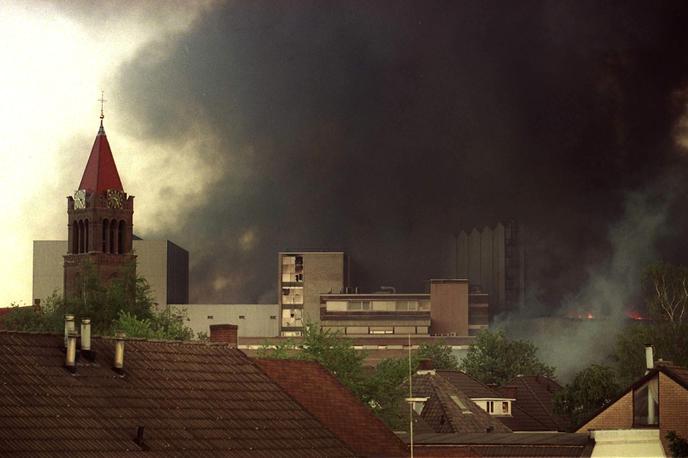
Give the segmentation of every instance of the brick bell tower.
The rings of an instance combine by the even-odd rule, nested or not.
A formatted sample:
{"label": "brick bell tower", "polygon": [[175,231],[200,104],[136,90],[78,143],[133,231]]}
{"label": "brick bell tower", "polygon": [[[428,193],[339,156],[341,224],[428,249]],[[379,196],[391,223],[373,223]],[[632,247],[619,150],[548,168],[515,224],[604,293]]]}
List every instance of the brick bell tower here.
{"label": "brick bell tower", "polygon": [[85,269],[91,268],[105,285],[119,275],[123,267],[135,261],[135,256],[132,249],[133,233],[133,204],[134,196],[128,196],[124,191],[103,125],[102,96],[101,99],[100,126],[78,189],[73,196],[68,196],[68,251],[64,258],[64,295],[65,299],[82,296],[82,280]]}

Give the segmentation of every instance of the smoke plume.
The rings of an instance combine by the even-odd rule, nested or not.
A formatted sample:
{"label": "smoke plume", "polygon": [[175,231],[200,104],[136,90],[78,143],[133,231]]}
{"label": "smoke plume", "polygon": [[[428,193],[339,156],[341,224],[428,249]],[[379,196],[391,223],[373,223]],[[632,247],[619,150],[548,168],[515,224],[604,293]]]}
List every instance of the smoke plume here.
{"label": "smoke plume", "polygon": [[[401,292],[422,291],[428,278],[452,276],[453,232],[515,218],[529,229],[529,239],[537,241],[528,257],[530,282],[543,309],[552,311],[569,298],[575,305],[593,298],[606,308],[625,301],[632,278],[652,251],[640,240],[662,225],[662,216],[651,207],[637,232],[624,233],[634,225],[635,191],[645,189],[676,164],[674,143],[681,112],[672,105],[672,94],[685,85],[688,75],[687,7],[683,4],[548,2],[392,2],[323,4],[312,0],[289,4],[257,1],[219,4],[201,16],[188,33],[155,40],[122,65],[115,92],[126,111],[127,123],[118,127],[149,145],[141,154],[148,164],[130,183],[137,196],[136,226],[142,237],[168,237],[191,251],[192,302],[232,302],[275,301],[276,253],[280,250],[344,250],[351,256],[354,282],[365,289],[391,283]],[[170,174],[164,180],[154,174],[161,163]]]}

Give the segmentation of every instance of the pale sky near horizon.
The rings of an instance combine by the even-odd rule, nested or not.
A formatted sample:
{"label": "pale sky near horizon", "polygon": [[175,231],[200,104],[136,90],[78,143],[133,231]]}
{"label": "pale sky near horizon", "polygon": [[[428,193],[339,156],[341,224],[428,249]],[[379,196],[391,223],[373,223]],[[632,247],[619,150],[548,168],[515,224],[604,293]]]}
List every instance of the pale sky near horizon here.
{"label": "pale sky near horizon", "polygon": [[[72,3],[11,1],[2,3],[0,18],[0,63],[0,192],[3,196],[2,205],[3,224],[0,230],[0,248],[5,260],[0,267],[0,307],[31,302],[32,274],[32,240],[66,239],[66,197],[77,187],[98,127],[100,90],[105,90],[105,127],[125,189],[134,196],[138,192],[153,193],[173,177],[184,182],[190,163],[184,169],[168,170],[165,164],[151,164],[157,145],[146,144],[127,123],[127,115],[118,103],[118,95],[107,89],[113,88],[124,63],[148,44],[156,40],[171,40],[187,31],[199,14],[214,6],[209,2],[189,2],[167,3],[164,9],[149,2]],[[146,230],[145,221],[157,211],[157,203],[150,199],[136,203],[138,233]],[[144,181],[141,173],[152,168],[157,171]],[[180,145],[182,151],[195,145]],[[160,205],[177,205],[168,201]]]}

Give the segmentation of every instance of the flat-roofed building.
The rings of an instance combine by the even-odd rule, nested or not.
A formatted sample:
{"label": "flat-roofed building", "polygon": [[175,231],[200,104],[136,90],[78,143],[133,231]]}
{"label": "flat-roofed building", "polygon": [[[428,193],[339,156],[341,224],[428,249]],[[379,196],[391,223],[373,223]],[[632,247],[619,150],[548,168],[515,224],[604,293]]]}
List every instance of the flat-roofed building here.
{"label": "flat-roofed building", "polygon": [[238,325],[238,337],[275,337],[279,335],[279,315],[280,309],[279,304],[175,304],[171,307],[183,312],[187,320],[186,325],[193,329],[195,335],[201,332],[210,335],[210,326],[214,324],[224,324],[228,323]]}
{"label": "flat-roofed building", "polygon": [[432,292],[419,294],[376,293],[370,294],[320,294],[320,324],[324,328],[340,332],[344,335],[359,336],[425,335],[448,336],[471,336],[488,327],[488,295],[478,291],[470,292],[468,280],[462,279],[439,279],[430,281]]}

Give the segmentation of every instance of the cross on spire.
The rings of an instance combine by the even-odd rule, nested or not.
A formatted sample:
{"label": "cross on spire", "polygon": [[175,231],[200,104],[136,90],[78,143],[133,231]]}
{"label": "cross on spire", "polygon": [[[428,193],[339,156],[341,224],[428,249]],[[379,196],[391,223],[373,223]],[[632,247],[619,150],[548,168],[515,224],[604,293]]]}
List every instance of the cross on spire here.
{"label": "cross on spire", "polygon": [[108,101],[104,99],[104,91],[101,91],[101,98],[97,100],[101,102],[101,110],[100,119],[102,120],[104,117],[104,102]]}
{"label": "cross on spire", "polygon": [[100,126],[99,133],[104,133],[103,123],[104,115],[104,102],[107,102],[104,98],[104,91],[101,91],[101,98],[97,100],[101,102]]}

